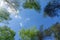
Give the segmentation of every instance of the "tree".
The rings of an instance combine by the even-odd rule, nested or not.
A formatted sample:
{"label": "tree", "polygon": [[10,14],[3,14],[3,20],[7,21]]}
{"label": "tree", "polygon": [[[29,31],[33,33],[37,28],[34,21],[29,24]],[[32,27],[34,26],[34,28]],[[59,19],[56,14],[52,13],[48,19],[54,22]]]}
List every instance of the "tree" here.
{"label": "tree", "polygon": [[37,40],[38,39],[37,35],[38,31],[36,28],[33,28],[29,29],[21,29],[19,32],[19,34],[22,40]]}
{"label": "tree", "polygon": [[[37,11],[41,10],[40,9],[40,5],[37,0],[24,0],[27,2],[23,3],[23,7],[25,8],[29,8],[33,9],[33,8]],[[18,11],[18,10],[20,6],[20,2],[21,4],[20,0],[4,0],[10,8],[11,9],[13,10],[11,11]]]}
{"label": "tree", "polygon": [[[60,40],[60,23],[58,23],[54,25],[50,28],[46,30],[45,29],[45,34],[49,36],[51,36],[52,32],[53,33],[56,40]],[[49,30],[49,31],[48,32],[48,30]]]}
{"label": "tree", "polygon": [[[42,26],[41,25],[40,30],[38,30],[35,28],[34,27],[29,29],[21,29],[19,32],[19,34],[22,40],[43,40],[44,37],[47,37],[46,33],[47,35],[47,33],[44,31],[40,31],[44,29],[41,29],[44,27]],[[45,32],[46,34],[44,35]]]}
{"label": "tree", "polygon": [[[12,30],[7,26],[0,26],[0,40],[14,40],[15,32]],[[10,17],[10,13],[7,11],[8,10],[3,7],[0,7],[0,22],[7,21],[11,19]],[[3,0],[1,0],[1,1],[2,1]]]}
{"label": "tree", "polygon": [[[43,40],[44,37],[49,36],[53,33],[54,33],[54,35],[56,39],[56,40],[60,40],[60,24],[56,24],[50,28],[43,31],[41,30],[43,29],[38,30],[34,28],[30,29],[23,29],[19,31],[19,34],[22,39],[23,40]],[[43,14],[50,16],[51,17],[58,16],[58,13],[56,12],[59,8],[60,10],[60,4],[59,0],[52,0],[54,1],[50,1],[47,5],[44,10],[45,13]],[[15,32],[11,30],[5,26],[2,28],[1,26],[0,31],[1,31],[0,34],[0,40],[14,40],[15,33],[13,33]],[[23,5],[23,6],[26,10],[26,8],[33,9],[37,10],[38,12],[41,8],[40,9],[40,5],[37,0],[26,0],[25,4],[24,2]],[[15,9],[16,12],[18,10],[20,5],[20,1],[18,0],[2,0],[7,3],[7,5],[12,9],[13,13]],[[0,22],[5,21],[10,19],[10,16],[8,15],[10,15],[8,11],[4,8],[0,8]],[[14,10],[13,11],[13,9],[14,9]],[[4,35],[5,34],[7,35]],[[10,35],[9,36],[9,34],[10,34]],[[1,37],[1,35],[2,35],[2,36]]]}
{"label": "tree", "polygon": [[8,4],[11,9],[12,9],[12,8],[16,10],[18,10],[20,3],[20,1],[18,0],[4,0],[7,4],[7,6]]}
{"label": "tree", "polygon": [[[20,10],[19,11],[20,7],[20,3],[22,3],[20,0],[1,0],[2,3],[3,1],[4,5],[5,3],[7,7],[8,6],[7,8],[9,13],[14,13],[16,16],[18,14]],[[28,8],[34,9],[39,12],[40,12],[40,8],[41,10],[39,2],[36,0],[24,0],[27,2],[23,3],[23,6],[25,9]],[[3,7],[3,6],[2,5],[2,7]]]}
{"label": "tree", "polygon": [[6,26],[0,26],[0,40],[14,40],[15,32],[8,27]]}
{"label": "tree", "polygon": [[58,9],[59,11],[60,7],[60,1],[59,3],[60,0],[54,0],[50,1],[47,5],[44,10],[45,13],[43,14],[50,16],[50,17],[59,16],[57,12]]}
{"label": "tree", "polygon": [[58,24],[60,23],[56,24],[52,27],[51,28],[51,29],[55,36],[56,40],[60,40],[60,24]]}
{"label": "tree", "polygon": [[28,8],[33,9],[33,8],[38,11],[40,10],[40,5],[37,0],[26,0],[26,1],[23,5],[24,8]]}
{"label": "tree", "polygon": [[8,20],[12,19],[10,17],[10,16],[9,12],[4,8],[1,7],[0,10],[0,22]]}

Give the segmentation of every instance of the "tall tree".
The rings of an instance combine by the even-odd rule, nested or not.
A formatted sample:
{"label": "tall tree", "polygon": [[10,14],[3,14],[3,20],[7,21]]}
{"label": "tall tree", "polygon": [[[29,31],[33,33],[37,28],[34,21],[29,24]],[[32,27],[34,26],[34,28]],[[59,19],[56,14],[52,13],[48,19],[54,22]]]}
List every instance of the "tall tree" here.
{"label": "tall tree", "polygon": [[[27,2],[23,3],[23,7],[26,8],[35,9],[37,11],[41,10],[40,9],[40,5],[38,1],[36,0],[24,0]],[[17,11],[19,9],[20,5],[20,0],[4,0],[7,4],[12,10],[12,11]],[[13,10],[13,9],[14,9],[15,10]]]}
{"label": "tall tree", "polygon": [[23,29],[19,31],[19,34],[22,40],[38,40],[37,34],[38,30],[36,28],[32,28],[30,29]]}
{"label": "tall tree", "polygon": [[0,26],[0,40],[14,40],[15,32],[8,27],[6,26]]}
{"label": "tall tree", "polygon": [[4,8],[0,7],[0,22],[8,20],[12,19],[10,17],[10,16],[9,12]]}
{"label": "tall tree", "polygon": [[38,11],[40,10],[40,5],[38,1],[36,0],[26,0],[26,1],[23,5],[24,8],[28,8],[33,9],[33,8]]}
{"label": "tall tree", "polygon": [[53,34],[54,33],[56,40],[60,40],[60,24],[58,24],[60,23],[56,24],[52,27],[51,27],[50,31],[51,29]]}
{"label": "tall tree", "polygon": [[[45,36],[46,38],[47,36],[47,32],[46,31],[42,31],[43,29],[42,30],[43,26],[42,27],[41,25],[40,30],[38,30],[35,28],[34,27],[29,29],[21,29],[19,32],[19,34],[22,40],[43,40]],[[49,34],[49,33],[48,32],[48,34]],[[45,34],[45,35],[44,36],[44,34]]]}
{"label": "tall tree", "polygon": [[59,10],[60,8],[60,1],[59,3],[60,0],[51,0],[47,5],[44,10],[45,13],[43,14],[50,16],[51,17],[58,16],[57,10]]}
{"label": "tall tree", "polygon": [[51,36],[52,32],[54,34],[54,38],[57,40],[60,40],[60,23],[56,23],[58,24],[55,24],[50,28],[44,31],[46,32],[44,32],[47,36]]}

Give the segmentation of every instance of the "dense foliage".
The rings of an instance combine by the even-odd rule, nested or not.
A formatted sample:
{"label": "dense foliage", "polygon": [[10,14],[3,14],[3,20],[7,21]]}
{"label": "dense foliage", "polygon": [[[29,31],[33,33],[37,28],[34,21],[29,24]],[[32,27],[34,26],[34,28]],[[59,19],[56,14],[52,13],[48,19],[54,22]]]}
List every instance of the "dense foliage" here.
{"label": "dense foliage", "polygon": [[14,40],[15,32],[8,27],[6,26],[0,26],[0,40]]}
{"label": "dense foliage", "polygon": [[46,16],[47,15],[51,17],[58,16],[57,10],[60,10],[60,1],[59,3],[60,0],[54,0],[50,1],[47,5],[44,10]]}
{"label": "dense foliage", "polygon": [[39,11],[40,9],[40,5],[37,0],[26,0],[26,1],[23,5],[24,8],[28,8],[33,9],[34,7],[34,9]]}
{"label": "dense foliage", "polygon": [[32,28],[30,29],[23,29],[19,31],[19,34],[22,40],[37,40],[38,38],[37,39],[37,34],[38,30],[36,28]]}
{"label": "dense foliage", "polygon": [[5,20],[10,20],[10,16],[9,12],[5,9],[1,7],[0,10],[0,22],[4,21]]}
{"label": "dense foliage", "polygon": [[[56,40],[60,40],[60,23],[57,23],[50,28],[46,30],[45,29],[45,34],[48,36],[51,36],[51,34],[54,34],[54,36]],[[47,35],[47,34],[48,34],[49,35]]]}

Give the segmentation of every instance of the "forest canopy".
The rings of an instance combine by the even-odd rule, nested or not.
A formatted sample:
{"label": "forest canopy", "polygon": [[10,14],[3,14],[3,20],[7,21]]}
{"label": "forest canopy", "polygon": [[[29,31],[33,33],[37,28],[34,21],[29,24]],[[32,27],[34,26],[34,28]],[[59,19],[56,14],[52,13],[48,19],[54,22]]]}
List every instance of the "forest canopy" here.
{"label": "forest canopy", "polygon": [[15,32],[12,30],[7,26],[0,26],[0,40],[14,40]]}

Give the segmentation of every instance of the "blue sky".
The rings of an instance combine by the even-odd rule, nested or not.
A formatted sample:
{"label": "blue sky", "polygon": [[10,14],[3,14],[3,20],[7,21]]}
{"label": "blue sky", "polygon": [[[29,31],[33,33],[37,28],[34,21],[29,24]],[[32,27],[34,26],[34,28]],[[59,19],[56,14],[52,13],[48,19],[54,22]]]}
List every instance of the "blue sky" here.
{"label": "blue sky", "polygon": [[[41,6],[41,10],[40,13],[39,13],[33,9],[25,9],[21,8],[21,9],[18,16],[20,17],[14,18],[16,17],[12,16],[11,15],[12,19],[9,24],[9,28],[10,26],[12,30],[13,29],[16,33],[15,40],[18,40],[19,39],[18,34],[18,32],[22,27],[27,28],[31,27],[32,26],[36,26],[38,28],[41,26],[39,25],[44,25],[44,29],[47,29],[48,28],[57,22],[60,22],[59,18],[60,20],[60,17],[56,18],[58,17],[54,17],[52,18],[48,17],[44,18],[43,15],[44,11],[43,11],[45,6],[46,6],[49,1],[47,0],[37,0],[39,1]],[[49,38],[48,40],[50,40]]]}
{"label": "blue sky", "polygon": [[[21,28],[25,27],[23,28],[28,28],[32,26],[36,26],[39,30],[40,25],[44,25],[44,29],[47,29],[48,28],[57,22],[60,22],[60,17],[54,17],[52,18],[48,17],[44,17],[43,15],[44,11],[43,11],[45,7],[49,1],[47,0],[38,0],[41,6],[41,10],[40,13],[39,13],[33,9],[27,9],[19,8],[21,9],[19,13],[18,17],[16,17],[13,15],[11,15],[12,20],[9,21],[9,24],[5,24],[7,25],[13,30],[16,32],[15,40],[19,40],[18,32]],[[51,39],[46,39],[49,40]]]}

